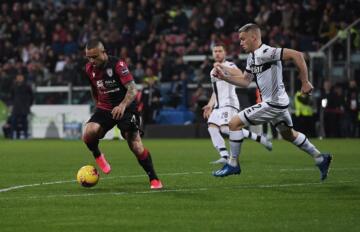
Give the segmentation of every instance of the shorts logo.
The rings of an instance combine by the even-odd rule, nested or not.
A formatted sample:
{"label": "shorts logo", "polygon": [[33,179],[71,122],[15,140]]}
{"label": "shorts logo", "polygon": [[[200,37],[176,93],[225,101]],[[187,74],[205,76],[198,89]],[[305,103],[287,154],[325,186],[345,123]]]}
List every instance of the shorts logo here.
{"label": "shorts logo", "polygon": [[110,68],[109,67],[106,71],[109,77],[110,75],[110,78],[113,74],[113,70]]}

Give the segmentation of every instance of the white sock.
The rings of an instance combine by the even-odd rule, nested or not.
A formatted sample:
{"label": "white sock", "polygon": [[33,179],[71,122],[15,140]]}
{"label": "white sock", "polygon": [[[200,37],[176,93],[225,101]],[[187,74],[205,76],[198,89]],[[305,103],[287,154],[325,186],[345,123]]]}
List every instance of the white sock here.
{"label": "white sock", "polygon": [[233,166],[237,166],[238,164],[238,156],[240,155],[242,142],[244,137],[242,129],[237,131],[230,131],[229,134],[229,141],[230,145],[231,155],[229,162],[230,165]]}
{"label": "white sock", "polygon": [[225,156],[229,157],[229,154],[226,148],[224,139],[223,138],[220,133],[219,129],[218,128],[210,127],[209,126],[208,130],[211,137],[212,142],[215,148],[219,153],[221,157]]}
{"label": "white sock", "polygon": [[265,136],[261,136],[257,134],[246,129],[242,129],[244,137],[247,138],[252,139],[250,140],[256,141],[264,145],[265,146],[266,146],[268,141],[266,137]]}
{"label": "white sock", "polygon": [[323,157],[322,157],[320,152],[307,138],[303,133],[299,132],[298,131],[298,135],[296,138],[293,142],[293,144],[294,144],[304,151],[306,152],[313,157],[316,163],[320,163],[323,161]]}

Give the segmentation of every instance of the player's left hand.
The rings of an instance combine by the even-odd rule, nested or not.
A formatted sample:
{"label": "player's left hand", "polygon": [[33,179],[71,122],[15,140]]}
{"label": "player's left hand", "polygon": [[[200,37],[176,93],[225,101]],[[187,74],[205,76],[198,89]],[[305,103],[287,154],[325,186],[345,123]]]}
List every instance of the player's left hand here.
{"label": "player's left hand", "polygon": [[113,119],[118,120],[122,118],[124,114],[126,107],[127,106],[121,103],[118,106],[114,107],[112,111],[111,112],[111,113],[113,117]]}
{"label": "player's left hand", "polygon": [[308,81],[302,83],[301,92],[303,94],[311,95],[311,93],[313,89],[313,88],[312,84]]}
{"label": "player's left hand", "polygon": [[212,111],[212,106],[208,105],[206,105],[202,108],[203,112],[203,117],[204,119],[208,119]]}

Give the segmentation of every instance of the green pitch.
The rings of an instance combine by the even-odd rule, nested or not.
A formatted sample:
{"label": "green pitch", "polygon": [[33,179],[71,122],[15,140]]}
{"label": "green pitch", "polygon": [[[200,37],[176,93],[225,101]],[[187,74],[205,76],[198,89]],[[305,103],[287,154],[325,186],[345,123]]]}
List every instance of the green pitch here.
{"label": "green pitch", "polygon": [[232,176],[220,179],[212,176],[210,172],[221,167],[208,164],[218,157],[209,140],[143,140],[151,152],[156,169],[165,186],[163,191],[151,191],[146,177],[123,141],[102,141],[101,146],[112,166],[112,172],[109,176],[101,175],[98,185],[89,189],[82,187],[75,182],[76,171],[83,165],[96,163],[81,141],[54,141],[50,140],[28,141],[0,141],[0,232],[15,231],[75,231],[206,231],[343,231],[360,231],[360,140],[313,140],[319,149],[333,152],[334,160],[328,180],[323,183],[319,182],[319,173],[309,156],[290,144],[283,141],[274,141],[274,150],[269,152],[254,142],[246,141],[242,150],[241,160],[242,172],[240,176]]}

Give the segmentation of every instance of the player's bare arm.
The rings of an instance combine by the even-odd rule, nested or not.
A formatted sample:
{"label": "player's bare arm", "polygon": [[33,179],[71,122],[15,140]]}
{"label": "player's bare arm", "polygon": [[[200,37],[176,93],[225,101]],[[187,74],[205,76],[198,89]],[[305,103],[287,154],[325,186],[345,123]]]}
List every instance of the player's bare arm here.
{"label": "player's bare arm", "polygon": [[209,100],[208,104],[206,105],[202,108],[203,112],[203,117],[206,119],[208,119],[212,111],[213,107],[215,103],[215,95],[213,91],[211,98]]}
{"label": "player's bare arm", "polygon": [[292,60],[298,69],[299,71],[299,77],[302,83],[301,92],[304,94],[310,94],[313,89],[312,85],[308,79],[308,71],[306,63],[304,57],[302,53],[292,49],[283,48],[283,60]]}
{"label": "player's bare arm", "polygon": [[229,83],[242,87],[248,87],[251,82],[251,78],[240,70],[241,69],[235,68],[227,67],[219,63],[215,63],[214,66],[216,70],[217,77]]}
{"label": "player's bare arm", "polygon": [[118,120],[122,118],[124,114],[125,110],[134,100],[136,96],[137,92],[136,85],[134,81],[130,81],[124,86],[128,89],[127,90],[126,94],[123,100],[118,106],[114,107],[111,113],[112,113],[114,119]]}

